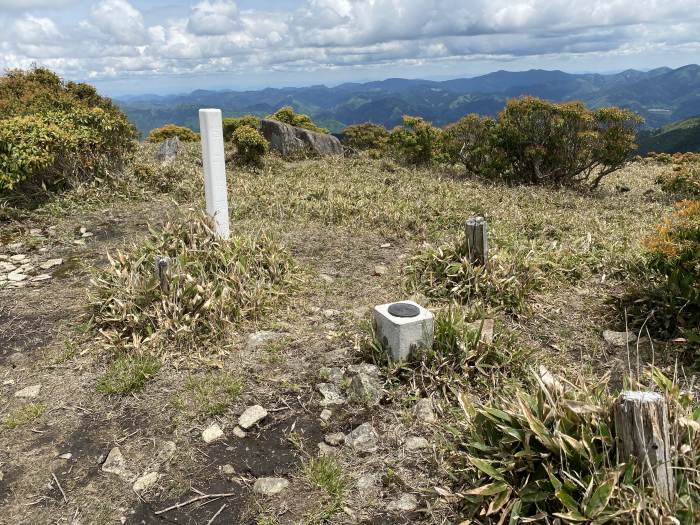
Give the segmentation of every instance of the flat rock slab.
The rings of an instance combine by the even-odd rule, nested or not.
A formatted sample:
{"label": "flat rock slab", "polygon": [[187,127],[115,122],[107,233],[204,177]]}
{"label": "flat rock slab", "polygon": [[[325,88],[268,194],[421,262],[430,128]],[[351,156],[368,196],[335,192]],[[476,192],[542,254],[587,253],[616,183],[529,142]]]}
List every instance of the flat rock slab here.
{"label": "flat rock slab", "polygon": [[138,478],[133,485],[133,490],[138,493],[145,492],[155,485],[158,481],[160,476],[158,472],[150,472]]}
{"label": "flat rock slab", "polygon": [[330,383],[321,383],[317,385],[317,389],[322,395],[324,399],[320,403],[324,406],[333,405],[339,405],[344,404],[346,400],[341,391],[338,385]]}
{"label": "flat rock slab", "polygon": [[424,398],[417,401],[414,410],[414,416],[417,421],[425,423],[433,423],[437,420],[434,411],[433,404],[431,400],[427,398]]}
{"label": "flat rock slab", "polygon": [[119,447],[113,447],[110,451],[101,468],[102,471],[114,474],[126,479],[131,478],[131,474],[126,467],[126,461]]}
{"label": "flat rock slab", "polygon": [[427,439],[423,437],[416,436],[412,436],[407,439],[405,445],[407,450],[412,451],[423,449],[430,447],[430,445]]}
{"label": "flat rock slab", "polygon": [[55,258],[57,259],[51,259],[39,265],[40,269],[46,270],[50,269],[63,263],[63,259],[59,258]]}
{"label": "flat rock slab", "polygon": [[379,435],[371,424],[368,422],[359,426],[345,436],[345,443],[357,452],[366,453],[376,452],[378,449],[378,445]]}
{"label": "flat rock slab", "polygon": [[405,493],[395,500],[391,501],[387,506],[387,510],[391,512],[411,512],[415,510],[418,506],[418,502],[415,496],[411,494]]}
{"label": "flat rock slab", "polygon": [[36,398],[39,394],[41,389],[41,385],[32,385],[20,390],[15,392],[14,396],[18,398]]}
{"label": "flat rock slab", "polygon": [[383,392],[381,383],[375,376],[371,376],[363,373],[360,373],[352,377],[351,383],[349,389],[351,401],[366,404],[371,406],[379,404],[383,396]]}
{"label": "flat rock slab", "polygon": [[267,331],[260,331],[249,335],[247,341],[247,346],[248,350],[253,350],[264,346],[272,342],[279,340],[284,337],[283,333]]}
{"label": "flat rock slab", "polygon": [[218,440],[224,437],[224,433],[218,423],[214,423],[205,429],[202,433],[202,438],[204,442],[208,444]]}
{"label": "flat rock slab", "polygon": [[620,332],[608,330],[604,330],[602,335],[606,342],[614,346],[619,347],[625,347],[628,343],[631,344],[635,343],[637,341],[637,337],[635,334],[627,332]]}
{"label": "flat rock slab", "polygon": [[248,430],[266,417],[267,417],[268,413],[262,406],[258,405],[253,406],[249,407],[243,412],[239,418],[238,423],[239,427],[245,430]]}
{"label": "flat rock slab", "polygon": [[265,495],[274,495],[280,493],[289,486],[289,481],[283,478],[266,477],[257,479],[253,487],[253,491],[258,494]]}

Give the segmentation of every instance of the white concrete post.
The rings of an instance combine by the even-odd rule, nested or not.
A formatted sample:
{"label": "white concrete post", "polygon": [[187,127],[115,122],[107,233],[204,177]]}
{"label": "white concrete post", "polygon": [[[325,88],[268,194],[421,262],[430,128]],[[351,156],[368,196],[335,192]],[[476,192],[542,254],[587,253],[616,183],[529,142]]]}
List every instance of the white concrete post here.
{"label": "white concrete post", "polygon": [[199,115],[204,172],[206,213],[213,219],[217,233],[224,239],[229,239],[229,220],[226,179],[224,146],[222,122],[222,115],[220,109],[199,109]]}

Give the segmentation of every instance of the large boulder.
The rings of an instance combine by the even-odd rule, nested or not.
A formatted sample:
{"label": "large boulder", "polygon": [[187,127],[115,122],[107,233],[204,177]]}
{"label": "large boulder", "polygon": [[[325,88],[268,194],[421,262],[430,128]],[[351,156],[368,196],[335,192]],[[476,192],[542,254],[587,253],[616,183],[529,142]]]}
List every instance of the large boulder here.
{"label": "large boulder", "polygon": [[308,153],[319,156],[334,155],[342,155],[343,151],[341,143],[334,135],[319,133],[293,126],[275,120],[261,119],[261,133],[270,144],[270,149],[278,152],[285,156],[301,153]]}
{"label": "large boulder", "polygon": [[175,136],[167,139],[161,143],[156,154],[156,160],[162,163],[167,163],[173,161],[177,157],[178,151],[180,147],[180,142],[179,138]]}

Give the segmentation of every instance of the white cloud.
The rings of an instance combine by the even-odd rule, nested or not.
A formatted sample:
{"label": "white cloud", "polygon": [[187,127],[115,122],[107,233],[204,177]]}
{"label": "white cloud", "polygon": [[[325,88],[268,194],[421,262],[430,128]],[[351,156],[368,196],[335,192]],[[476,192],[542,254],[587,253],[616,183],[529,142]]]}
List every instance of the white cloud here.
{"label": "white cloud", "polygon": [[232,1],[220,0],[212,2],[208,0],[204,0],[193,7],[187,26],[188,31],[197,35],[224,35],[239,27],[238,9],[236,3]]}
{"label": "white cloud", "polygon": [[0,0],[0,8],[4,8],[21,10],[25,10],[37,8],[56,7],[60,7],[75,3],[79,0]]}
{"label": "white cloud", "polygon": [[44,17],[41,18],[28,15],[14,22],[14,37],[16,41],[25,44],[55,44],[62,36],[56,25],[51,19]]}
{"label": "white cloud", "polygon": [[137,45],[147,42],[147,35],[142,14],[126,0],[104,0],[91,10],[90,17],[92,23],[104,34],[109,36],[117,43]]}

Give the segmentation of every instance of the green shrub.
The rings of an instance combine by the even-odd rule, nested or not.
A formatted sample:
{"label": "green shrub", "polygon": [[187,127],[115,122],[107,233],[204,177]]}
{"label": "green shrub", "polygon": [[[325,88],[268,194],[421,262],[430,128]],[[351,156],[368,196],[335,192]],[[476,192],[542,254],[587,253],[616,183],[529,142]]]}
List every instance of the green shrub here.
{"label": "green shrub", "polygon": [[[687,198],[700,198],[700,154],[687,153],[674,155],[672,159],[672,168],[658,178],[657,182],[661,184],[664,191]],[[661,162],[657,158],[657,162]]]}
{"label": "green shrub", "polygon": [[610,408],[614,399],[608,392],[606,383],[592,389],[578,388],[571,384],[561,385],[549,372],[535,377],[538,386],[534,393],[520,391],[513,395],[503,395],[480,406],[473,406],[466,396],[459,396],[465,419],[448,461],[457,481],[454,491],[466,517],[477,519],[479,523],[559,522],[564,523],[667,523],[664,517],[674,516],[686,524],[696,523],[700,515],[700,496],[696,488],[699,481],[700,449],[700,411],[693,406],[691,395],[678,393],[680,389],[658,371],[654,371],[654,379],[666,395],[670,410],[671,446],[678,497],[669,505],[660,500],[643,481],[634,463],[619,463],[615,437],[615,423]]}
{"label": "green shrub", "polygon": [[258,167],[262,166],[264,158],[268,151],[269,145],[267,141],[258,130],[248,125],[244,125],[236,129],[233,134],[231,142],[235,148],[235,159],[244,164]]}
{"label": "green shrub", "polygon": [[[257,319],[292,286],[291,279],[295,267],[290,256],[266,235],[253,236],[233,236],[228,240],[221,239],[214,231],[208,218],[200,216],[186,219],[177,223],[168,223],[159,231],[153,231],[143,244],[134,246],[125,254],[118,252],[115,257],[109,257],[110,267],[93,275],[88,303],[93,327],[110,345],[128,350],[147,347],[156,354],[164,348],[188,347],[192,354],[207,349],[201,344],[216,340],[243,319]],[[166,290],[162,289],[154,270],[157,256],[167,257],[169,261]]]}
{"label": "green shrub", "polygon": [[62,81],[57,75],[43,68],[36,68],[28,71],[12,70],[0,78],[0,192],[14,189],[26,182],[51,184],[82,179],[97,175],[103,175],[120,168],[136,147],[137,132],[124,115],[109,99],[99,96],[92,86]]}
{"label": "green shrub", "polygon": [[260,119],[254,115],[250,114],[241,117],[233,118],[223,118],[223,133],[225,142],[229,142],[237,129],[243,126],[248,126],[258,130],[260,127]]}
{"label": "green shrub", "polygon": [[388,143],[389,133],[382,125],[370,123],[351,125],[345,128],[343,132],[343,141],[345,145],[359,151],[374,150],[383,151]]}
{"label": "green shrub", "polygon": [[297,114],[291,106],[286,106],[279,109],[273,114],[268,116],[268,118],[290,125],[310,130],[315,132],[328,133],[328,129],[317,127],[308,115],[302,114]]}
{"label": "green shrub", "polygon": [[504,153],[496,144],[497,136],[496,132],[497,124],[495,120],[488,117],[482,118],[475,114],[471,114],[448,126],[444,130],[440,139],[440,160],[452,164],[459,163],[463,164],[468,174],[493,179],[497,178],[506,170],[506,161]]}
{"label": "green shrub", "polygon": [[155,143],[159,143],[170,138],[176,137],[183,142],[196,142],[200,140],[199,135],[187,127],[180,126],[173,124],[167,124],[161,127],[151,130],[146,140],[148,142]]}
{"label": "green shrub", "polygon": [[441,130],[432,126],[422,118],[405,115],[403,119],[403,126],[398,126],[391,131],[388,139],[392,154],[396,159],[409,164],[420,165],[430,164],[435,159],[438,149]]}
{"label": "green shrub", "polygon": [[103,376],[98,380],[97,387],[98,392],[105,394],[118,394],[123,395],[140,389],[160,370],[161,364],[157,358],[148,354],[138,354],[134,355],[124,354],[119,356],[111,363]]}

